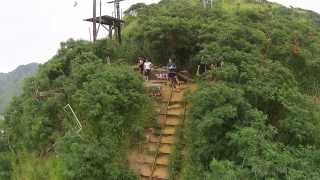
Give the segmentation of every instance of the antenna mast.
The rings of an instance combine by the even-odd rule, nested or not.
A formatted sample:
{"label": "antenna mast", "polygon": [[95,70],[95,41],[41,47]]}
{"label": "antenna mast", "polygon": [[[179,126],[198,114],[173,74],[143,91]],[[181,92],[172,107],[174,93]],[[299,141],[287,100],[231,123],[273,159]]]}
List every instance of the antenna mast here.
{"label": "antenna mast", "polygon": [[93,42],[96,42],[97,36],[97,29],[96,22],[97,24],[96,19],[96,0],[93,0]]}
{"label": "antenna mast", "polygon": [[[90,37],[92,33],[92,38],[93,42],[96,42],[99,31],[101,26],[106,30],[109,31],[109,38],[112,39],[113,29],[116,36],[116,37],[119,41],[121,44],[121,26],[124,22],[122,19],[122,13],[120,7],[120,2],[125,0],[114,0],[106,3],[113,4],[114,6],[114,16],[102,15],[102,0],[100,0],[100,13],[98,18],[97,15],[97,0],[93,0],[93,18],[85,19],[83,20],[86,21],[91,22],[93,27],[91,32],[90,33]],[[97,24],[98,22],[99,26],[97,28]]]}
{"label": "antenna mast", "polygon": [[[121,20],[121,16],[120,3],[121,1],[125,1],[123,0],[114,0],[107,3],[114,3],[114,10],[115,18],[119,20],[119,21]],[[119,41],[121,44],[121,24],[117,25],[119,26],[116,26],[115,31],[116,29],[116,34]]]}

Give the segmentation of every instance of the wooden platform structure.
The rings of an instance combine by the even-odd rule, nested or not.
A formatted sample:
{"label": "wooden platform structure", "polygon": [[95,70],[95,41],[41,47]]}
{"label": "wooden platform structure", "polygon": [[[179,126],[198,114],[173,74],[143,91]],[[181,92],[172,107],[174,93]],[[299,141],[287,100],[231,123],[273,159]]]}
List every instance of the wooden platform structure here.
{"label": "wooden platform structure", "polygon": [[125,22],[122,20],[111,16],[105,15],[104,16],[100,16],[95,18],[84,19],[84,21],[93,22],[95,22],[99,24],[106,29],[109,33],[109,38],[111,39],[113,36],[113,29],[115,30],[116,36],[120,43],[121,41],[121,25]]}

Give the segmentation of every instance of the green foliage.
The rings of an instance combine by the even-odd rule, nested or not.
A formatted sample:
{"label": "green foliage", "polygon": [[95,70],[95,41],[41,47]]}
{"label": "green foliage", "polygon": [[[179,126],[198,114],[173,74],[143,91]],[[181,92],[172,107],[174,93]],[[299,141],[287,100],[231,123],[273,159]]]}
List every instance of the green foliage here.
{"label": "green foliage", "polygon": [[43,159],[39,159],[36,154],[23,152],[21,152],[17,155],[11,157],[13,157],[12,166],[12,171],[11,178],[14,179],[32,179],[39,180],[46,179],[59,180],[64,179],[62,173],[64,170],[63,162],[59,158],[55,157],[54,156]]}
{"label": "green foliage", "polygon": [[64,138],[59,151],[61,154],[64,161],[66,167],[64,170],[64,179],[104,179],[108,176],[108,179],[126,179],[130,180],[137,179],[134,174],[127,169],[125,165],[120,163],[124,160],[120,161],[119,162],[119,158],[126,158],[121,156],[126,153],[122,151],[117,143],[119,143],[119,140],[113,138],[115,137],[103,137],[102,139],[98,140],[92,137],[87,137],[86,139],[82,139],[79,137],[67,137]]}
{"label": "green foliage", "polygon": [[196,44],[197,33],[195,33],[194,29],[198,29],[200,23],[187,18],[186,15],[191,19],[194,15],[198,17],[200,15],[196,15],[197,11],[195,11],[193,1],[185,0],[178,1],[163,1],[158,5],[151,5],[138,12],[136,16],[128,18],[128,24],[125,30],[125,38],[134,42],[136,47],[140,50],[140,54],[148,56],[155,62],[165,64],[169,57],[180,60],[176,62],[181,65],[188,65],[188,62],[191,57],[191,53],[197,51],[197,46],[193,46]]}
{"label": "green foliage", "polygon": [[[280,116],[276,117],[279,124],[274,124],[273,112],[269,115],[269,111],[264,112],[265,108],[270,108],[276,104],[271,104],[267,101],[259,100],[259,106],[251,101],[251,97],[247,97],[246,92],[247,86],[234,88],[222,83],[208,84],[199,90],[191,97],[192,107],[188,123],[188,147],[190,155],[188,165],[184,175],[186,179],[198,178],[219,179],[266,179],[270,178],[279,179],[290,179],[301,178],[314,179],[319,176],[319,162],[316,156],[319,152],[319,115],[317,115],[320,108],[305,100],[307,98],[297,92],[291,92],[292,96],[282,95],[277,98],[287,102],[282,105],[288,108],[280,113]],[[269,90],[274,93],[278,90],[272,90],[269,86]],[[263,86],[268,89],[268,84]],[[267,97],[267,94],[260,96]]]}
{"label": "green foliage", "polygon": [[[5,179],[3,180],[10,179],[12,171],[11,160],[11,154],[7,152],[3,152],[5,151],[2,149],[0,151],[0,179]],[[0,144],[1,142],[1,146],[3,146],[3,142],[4,143],[1,139]]]}
{"label": "green foliage", "polygon": [[[215,80],[217,83],[203,82],[200,88],[188,98],[192,105],[188,118],[187,151],[187,160],[183,162],[182,179],[317,179],[320,174],[318,169],[320,161],[318,157],[320,144],[319,139],[320,120],[319,107],[309,96],[319,96],[319,71],[318,67],[320,52],[316,44],[320,44],[319,25],[319,15],[298,9],[289,9],[264,1],[232,1],[216,1],[212,9],[201,8],[200,3],[182,0],[176,1],[166,0],[156,5],[152,5],[138,12],[136,16],[130,17],[127,34],[129,38],[134,39],[144,52],[151,55],[156,61],[164,64],[169,57],[173,57],[179,65],[187,66],[195,71],[196,64],[204,60],[207,64],[220,65],[222,61],[224,66],[211,69],[206,75],[207,80]],[[170,167],[174,175],[180,162]],[[178,162],[177,157],[173,156],[174,162]]]}
{"label": "green foliage", "polygon": [[[5,145],[0,147],[0,178],[27,179],[99,179],[137,179],[127,167],[126,153],[133,139],[137,139],[143,131],[143,125],[151,113],[149,101],[145,94],[140,77],[123,63],[135,63],[137,56],[149,56],[154,63],[166,64],[168,57],[174,58],[179,68],[187,68],[195,72],[196,66],[200,61],[219,66],[210,70],[206,75],[207,79],[215,79],[216,83],[203,81],[199,89],[189,97],[192,107],[189,113],[187,128],[187,157],[185,161],[178,152],[183,148],[177,146],[170,166],[172,175],[187,179],[318,179],[320,162],[319,158],[320,134],[320,107],[311,100],[310,95],[315,96],[319,95],[319,62],[320,52],[319,15],[298,9],[288,9],[266,1],[244,0],[239,1],[223,0],[215,1],[213,8],[203,8],[199,0],[164,0],[156,5],[137,4],[127,11],[123,44],[110,40],[102,40],[94,44],[84,41],[69,41],[61,44],[61,49],[49,62],[40,67],[38,74],[25,82],[22,95],[14,98],[5,116],[4,130],[6,135],[1,140]],[[69,103],[84,127],[79,135],[75,131],[75,123],[73,115],[62,110]],[[59,92],[47,97],[36,97],[40,92]],[[110,57],[111,66],[106,63]],[[41,170],[41,163],[46,165]],[[36,169],[31,173],[31,167]]]}
{"label": "green foliage", "polygon": [[[5,116],[4,127],[6,134],[10,139],[10,145],[15,153],[12,160],[1,159],[1,164],[10,161],[12,172],[5,170],[14,180],[23,178],[32,179],[104,179],[136,179],[135,175],[128,169],[126,155],[132,140],[137,139],[143,132],[143,125],[150,116],[150,102],[145,93],[141,77],[129,67],[125,65],[116,64],[120,59],[119,53],[113,45],[117,43],[105,40],[99,41],[94,45],[84,41],[75,41],[71,40],[62,44],[58,54],[45,64],[41,66],[37,74],[25,82],[24,90],[21,96],[14,98]],[[76,125],[75,118],[70,110],[64,111],[64,107],[69,103],[84,128],[78,135]],[[114,63],[110,65],[106,63],[104,56],[109,56]],[[46,97],[39,97],[39,95],[49,93]],[[1,171],[8,167],[0,167]],[[7,148],[4,153],[10,153]]]}
{"label": "green foliage", "polygon": [[319,25],[319,15],[298,9],[288,9],[284,7],[264,1],[249,1],[245,0],[237,1],[230,1],[222,0],[215,1],[213,8],[209,9],[204,9],[199,1],[181,0],[166,0],[156,5],[142,6],[138,5],[138,10],[134,16],[128,16],[126,20],[127,23],[124,31],[126,42],[137,48],[134,54],[139,55],[146,55],[151,57],[153,61],[157,63],[166,64],[168,58],[171,57],[176,61],[179,67],[188,68],[195,72],[195,65],[202,59],[209,64],[216,64],[222,61],[236,64],[238,65],[244,61],[250,61],[254,63],[266,61],[268,59],[272,61],[277,62],[286,67],[292,72],[299,85],[300,90],[308,93],[312,95],[317,95],[320,75],[318,70],[319,56],[320,52],[318,46],[320,42]]}

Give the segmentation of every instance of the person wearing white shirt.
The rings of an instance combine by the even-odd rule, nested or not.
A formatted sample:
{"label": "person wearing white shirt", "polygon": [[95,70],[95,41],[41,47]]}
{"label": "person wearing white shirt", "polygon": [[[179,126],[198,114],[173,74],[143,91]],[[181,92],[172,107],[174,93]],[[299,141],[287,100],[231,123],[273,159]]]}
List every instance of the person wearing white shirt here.
{"label": "person wearing white shirt", "polygon": [[151,73],[152,64],[147,58],[146,61],[144,64],[144,70],[145,80],[148,81]]}

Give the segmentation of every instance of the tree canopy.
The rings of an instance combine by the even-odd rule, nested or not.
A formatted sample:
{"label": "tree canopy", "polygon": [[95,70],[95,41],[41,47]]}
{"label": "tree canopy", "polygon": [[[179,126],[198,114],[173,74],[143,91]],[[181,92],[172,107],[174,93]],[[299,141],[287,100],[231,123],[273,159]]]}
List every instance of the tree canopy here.
{"label": "tree canopy", "polygon": [[[14,98],[5,116],[5,121],[0,126],[6,132],[0,135],[0,179],[19,179],[23,177],[31,179],[119,179],[138,179],[127,167],[126,153],[133,140],[141,135],[145,121],[149,118],[152,111],[149,100],[145,94],[141,78],[127,64],[135,63],[137,56],[149,56],[154,63],[166,64],[169,57],[177,63],[179,69],[185,69],[195,73],[197,66],[201,61],[208,65],[208,72],[198,80],[198,89],[186,97],[190,106],[187,118],[185,157],[174,177],[185,179],[317,179],[320,175],[320,113],[319,104],[315,99],[319,97],[320,59],[320,16],[316,13],[294,8],[287,8],[266,1],[248,0],[215,0],[212,8],[204,8],[198,0],[163,0],[157,5],[136,4],[130,8],[125,17],[124,37],[122,45],[112,40],[102,40],[94,44],[84,41],[71,40],[62,44],[56,56],[41,67],[36,75],[25,82],[22,95]],[[75,128],[76,124],[74,115],[68,110],[62,110],[67,104],[71,106],[83,126],[82,132],[77,133]],[[41,92],[48,92],[53,94],[46,97],[38,97]],[[107,57],[111,59],[112,65],[106,63]],[[30,174],[31,167],[35,170]]]}
{"label": "tree canopy", "polygon": [[[48,62],[41,66],[37,74],[26,81],[22,95],[14,98],[5,116],[4,127],[5,133],[3,137],[5,143],[0,146],[0,179],[12,178],[45,179],[104,179],[108,177],[112,179],[136,179],[137,177],[128,169],[126,156],[127,150],[132,144],[134,139],[139,138],[143,131],[143,126],[151,111],[149,98],[145,95],[141,77],[128,66],[115,63],[111,65],[104,62],[105,60],[99,57],[106,52],[114,61],[118,61],[112,53],[101,49],[107,47],[108,41],[101,41],[94,45],[83,41],[71,41],[64,43],[56,56]],[[82,131],[77,133],[76,118],[78,118],[83,127]],[[42,96],[41,92],[60,92]],[[71,105],[72,110],[64,108],[67,104]],[[28,168],[35,168],[31,173]],[[73,111],[77,117],[73,116]]]}

